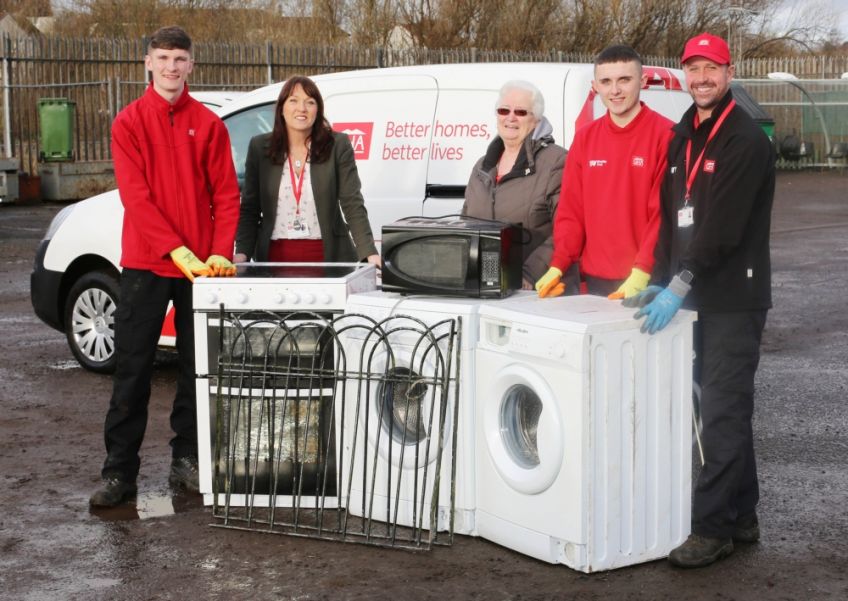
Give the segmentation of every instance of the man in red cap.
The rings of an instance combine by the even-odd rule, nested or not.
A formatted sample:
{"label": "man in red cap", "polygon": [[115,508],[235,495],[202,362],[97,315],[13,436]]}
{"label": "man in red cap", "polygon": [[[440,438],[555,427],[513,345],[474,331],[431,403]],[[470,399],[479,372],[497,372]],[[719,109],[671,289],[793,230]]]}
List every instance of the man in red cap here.
{"label": "man in red cap", "polygon": [[654,333],[666,326],[681,306],[699,311],[695,332],[695,379],[701,386],[700,409],[704,462],[694,489],[691,536],[669,554],[669,562],[680,567],[703,567],[732,553],[735,543],[754,543],[760,538],[756,508],[759,496],[752,432],[754,381],[762,333],[771,303],[771,280],[769,242],[770,219],[775,185],[775,152],[767,137],[747,113],[736,105],[729,87],[735,71],[725,40],[705,33],[688,40],[681,59],[687,86],[694,103],[674,128],[667,169],[661,192],[661,222],[650,287],[624,303],[640,307],[635,317],[646,317],[641,330]]}

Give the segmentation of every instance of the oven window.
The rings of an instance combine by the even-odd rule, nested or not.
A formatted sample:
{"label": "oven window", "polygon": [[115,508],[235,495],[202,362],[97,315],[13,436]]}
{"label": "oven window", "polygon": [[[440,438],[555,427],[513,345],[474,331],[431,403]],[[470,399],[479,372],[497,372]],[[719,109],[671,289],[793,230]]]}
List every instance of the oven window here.
{"label": "oven window", "polygon": [[407,277],[440,286],[462,289],[466,285],[469,248],[469,242],[466,238],[456,237],[435,237],[418,239],[406,242],[395,249],[392,255],[392,261],[400,273]]}

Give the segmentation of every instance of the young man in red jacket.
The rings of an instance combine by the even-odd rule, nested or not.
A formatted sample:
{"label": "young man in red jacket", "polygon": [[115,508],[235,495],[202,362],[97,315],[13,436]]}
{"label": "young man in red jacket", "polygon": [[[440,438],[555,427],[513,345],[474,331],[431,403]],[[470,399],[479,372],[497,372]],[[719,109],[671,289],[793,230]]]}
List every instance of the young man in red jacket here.
{"label": "young man in red jacket", "polygon": [[600,52],[595,61],[593,89],[601,98],[607,110],[606,114],[577,131],[567,157],[553,231],[554,250],[549,270],[535,285],[541,297],[574,292],[578,290],[565,291],[560,279],[570,266],[578,262],[589,293],[603,295],[615,294],[619,298],[632,296],[646,287],[654,261],[653,255],[659,224],[659,191],[666,164],[666,154],[671,135],[672,122],[649,108],[640,99],[640,90],[646,83],[640,56],[630,46],[614,45]]}
{"label": "young man in red jacket", "polygon": [[105,423],[106,459],[103,466],[101,487],[90,497],[91,506],[115,506],[134,496],[140,463],[139,451],[145,433],[154,355],[169,301],[175,305],[176,344],[180,360],[176,395],[170,420],[174,432],[169,483],[193,492],[198,491],[192,283],[195,275],[233,275],[232,253],[239,212],[239,192],[231,154],[229,137],[221,119],[188,95],[187,78],[193,67],[191,38],[180,27],[165,27],[152,34],[144,64],[153,77],[144,95],[122,110],[113,123],[112,148],[117,182],[124,209],[122,242],[120,303],[115,313],[116,367],[111,400]]}

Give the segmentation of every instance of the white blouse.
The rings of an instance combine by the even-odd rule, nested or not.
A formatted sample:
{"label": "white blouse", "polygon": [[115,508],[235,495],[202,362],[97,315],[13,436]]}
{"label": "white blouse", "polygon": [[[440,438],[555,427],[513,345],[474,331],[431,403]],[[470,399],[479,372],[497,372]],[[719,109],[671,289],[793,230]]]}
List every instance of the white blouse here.
{"label": "white blouse", "polygon": [[295,170],[295,185],[302,186],[299,204],[296,198],[289,161],[284,162],[279,191],[276,217],[271,239],[322,239],[311,185],[310,170],[310,163],[307,161],[302,174],[302,180],[298,181]]}

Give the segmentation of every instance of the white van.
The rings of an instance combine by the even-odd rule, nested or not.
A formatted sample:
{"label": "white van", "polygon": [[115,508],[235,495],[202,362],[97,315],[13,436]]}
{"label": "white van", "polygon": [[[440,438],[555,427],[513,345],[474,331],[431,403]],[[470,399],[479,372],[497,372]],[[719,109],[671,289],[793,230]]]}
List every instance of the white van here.
{"label": "white van", "polygon": [[[379,243],[382,226],[409,215],[441,215],[459,213],[472,167],[496,134],[495,106],[502,83],[517,78],[533,82],[544,93],[545,115],[553,126],[555,141],[568,149],[576,128],[603,114],[605,108],[591,90],[592,64],[523,63],[490,63],[417,66],[369,70],[314,76],[325,100],[325,113],[335,129],[347,133],[353,145],[373,232]],[[100,373],[114,370],[114,339],[113,314],[117,305],[121,231],[123,209],[116,189],[66,207],[55,217],[38,249],[31,279],[31,298],[36,314],[48,325],[66,333],[72,352],[83,367]],[[273,129],[273,107],[283,83],[277,83],[237,97],[218,110],[229,131],[236,172],[242,182],[248,143],[253,136]],[[653,108],[676,122],[692,101],[683,88],[682,71],[646,66],[649,82],[641,97]],[[173,347],[173,323],[169,314],[160,344]]]}

